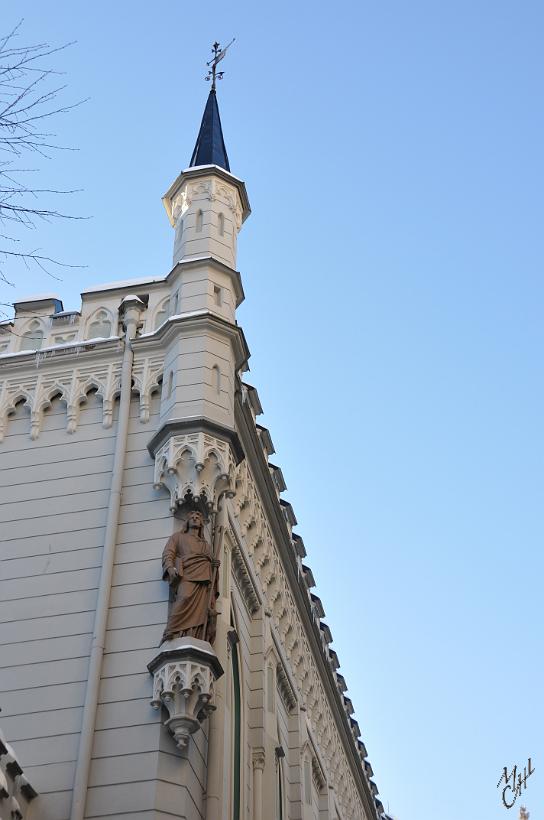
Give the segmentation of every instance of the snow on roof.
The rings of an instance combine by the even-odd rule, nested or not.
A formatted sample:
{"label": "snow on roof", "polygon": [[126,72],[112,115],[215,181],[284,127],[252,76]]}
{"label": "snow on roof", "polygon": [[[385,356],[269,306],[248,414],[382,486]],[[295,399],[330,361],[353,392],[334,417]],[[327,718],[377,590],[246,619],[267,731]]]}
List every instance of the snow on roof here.
{"label": "snow on roof", "polygon": [[161,276],[157,277],[149,277],[116,281],[102,284],[90,287],[82,291],[82,295],[85,294],[99,292],[112,289],[120,289],[128,287],[141,286],[165,281],[167,277]]}
{"label": "snow on roof", "polygon": [[13,304],[18,304],[30,302],[47,301],[54,300],[60,302],[62,301],[57,294],[49,293],[44,294],[32,295],[22,298],[17,299]]}
{"label": "snow on roof", "polygon": [[182,173],[188,173],[195,170],[200,169],[205,169],[218,168],[222,171],[230,176],[234,179],[242,183],[244,182],[242,180],[231,172],[222,167],[215,164],[209,164],[207,165],[199,165],[191,166],[183,170]]}

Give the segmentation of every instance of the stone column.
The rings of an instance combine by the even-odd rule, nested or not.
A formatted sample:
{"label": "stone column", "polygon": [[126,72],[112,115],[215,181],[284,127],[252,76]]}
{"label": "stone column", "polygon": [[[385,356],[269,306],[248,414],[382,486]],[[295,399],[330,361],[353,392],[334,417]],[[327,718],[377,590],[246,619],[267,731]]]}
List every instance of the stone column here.
{"label": "stone column", "polygon": [[253,750],[252,762],[253,766],[253,820],[262,820],[263,800],[263,774],[265,766],[265,752],[262,748]]}

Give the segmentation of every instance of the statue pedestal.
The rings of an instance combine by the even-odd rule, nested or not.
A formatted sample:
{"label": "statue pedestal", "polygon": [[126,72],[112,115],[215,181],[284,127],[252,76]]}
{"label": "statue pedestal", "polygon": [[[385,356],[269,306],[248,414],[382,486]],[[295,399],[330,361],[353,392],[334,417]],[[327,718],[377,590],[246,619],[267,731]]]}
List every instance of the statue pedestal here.
{"label": "statue pedestal", "polygon": [[223,674],[223,670],[215,652],[208,642],[189,637],[184,637],[163,643],[154,659],[147,666],[154,679],[151,705],[158,710],[163,704],[170,715],[165,724],[173,736],[177,746],[182,749],[187,746],[190,735],[195,732],[212,711],[216,708],[213,704],[213,683]]}

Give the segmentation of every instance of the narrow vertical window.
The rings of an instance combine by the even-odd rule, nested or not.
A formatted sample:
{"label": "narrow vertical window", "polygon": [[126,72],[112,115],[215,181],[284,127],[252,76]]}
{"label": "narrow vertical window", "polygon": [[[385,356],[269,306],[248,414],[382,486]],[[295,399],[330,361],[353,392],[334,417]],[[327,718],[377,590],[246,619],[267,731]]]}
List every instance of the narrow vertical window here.
{"label": "narrow vertical window", "polygon": [[203,214],[202,210],[198,209],[196,216],[196,230],[197,232],[201,232],[203,227]]}
{"label": "narrow vertical window", "polygon": [[215,285],[214,286],[213,291],[214,295],[214,299],[215,303],[217,306],[221,306],[222,302],[222,290],[219,286]]}
{"label": "narrow vertical window", "polygon": [[171,305],[170,310],[170,315],[177,315],[178,312],[179,294],[177,291],[171,298],[170,305]]}
{"label": "narrow vertical window", "polygon": [[218,218],[218,231],[220,236],[224,236],[224,215],[223,213],[219,213]]}
{"label": "narrow vertical window", "polygon": [[221,388],[221,375],[219,367],[217,365],[213,365],[212,370],[212,383],[216,393],[220,396]]}
{"label": "narrow vertical window", "polygon": [[173,371],[170,371],[168,378],[166,396],[167,399],[171,397],[173,386]]}
{"label": "narrow vertical window", "polygon": [[237,646],[233,641],[230,654],[233,690],[233,761],[232,820],[240,820],[241,815],[240,808],[240,786],[241,764],[241,696],[239,664]]}

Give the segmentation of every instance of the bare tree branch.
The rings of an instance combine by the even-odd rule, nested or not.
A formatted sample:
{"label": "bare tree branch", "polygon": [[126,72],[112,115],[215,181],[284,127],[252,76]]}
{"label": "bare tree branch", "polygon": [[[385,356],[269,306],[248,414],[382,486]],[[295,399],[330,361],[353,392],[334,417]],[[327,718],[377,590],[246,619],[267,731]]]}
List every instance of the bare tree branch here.
{"label": "bare tree branch", "polygon": [[[26,250],[20,239],[11,233],[17,226],[34,231],[40,223],[58,219],[78,219],[85,218],[66,213],[46,201],[60,195],[73,194],[77,191],[34,186],[21,180],[23,175],[37,173],[35,168],[15,167],[14,162],[27,155],[37,155],[48,160],[56,151],[75,150],[56,144],[56,135],[44,128],[44,124],[82,104],[85,100],[70,104],[59,104],[59,99],[67,87],[57,81],[61,72],[49,67],[50,59],[74,43],[53,47],[46,42],[20,46],[19,42],[23,20],[6,35],[0,37],[0,157],[8,155],[13,158],[0,161],[0,228],[4,229],[0,235],[0,282],[12,286],[18,262],[27,268],[35,266],[54,279],[60,278],[51,271],[50,266],[72,268],[82,266],[66,264],[35,250]],[[9,250],[9,243],[21,243],[21,251]]]}

